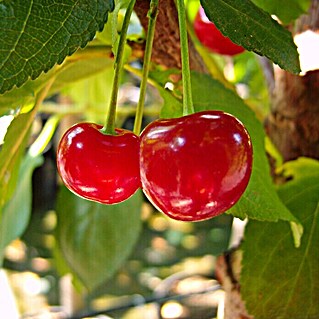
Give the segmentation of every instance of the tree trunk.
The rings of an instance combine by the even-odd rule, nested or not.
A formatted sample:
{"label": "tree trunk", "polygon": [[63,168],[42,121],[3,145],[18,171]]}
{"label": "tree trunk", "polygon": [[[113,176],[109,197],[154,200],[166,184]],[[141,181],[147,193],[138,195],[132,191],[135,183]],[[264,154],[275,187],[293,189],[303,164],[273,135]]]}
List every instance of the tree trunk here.
{"label": "tree trunk", "polygon": [[[272,95],[272,102],[271,113],[266,122],[266,129],[269,136],[282,155],[285,161],[296,159],[297,157],[304,156],[319,159],[319,70],[308,71],[304,76],[293,75],[281,69],[276,68],[275,73],[275,86]],[[295,34],[310,30],[319,33],[319,0],[313,0],[310,10],[308,15],[303,16],[296,22]]]}

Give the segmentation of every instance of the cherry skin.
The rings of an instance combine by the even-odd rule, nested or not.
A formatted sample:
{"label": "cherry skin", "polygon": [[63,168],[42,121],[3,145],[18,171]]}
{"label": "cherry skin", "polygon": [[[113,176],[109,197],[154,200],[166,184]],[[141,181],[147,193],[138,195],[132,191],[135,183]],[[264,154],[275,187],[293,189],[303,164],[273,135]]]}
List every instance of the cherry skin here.
{"label": "cherry skin", "polygon": [[244,52],[244,48],[232,42],[229,38],[224,36],[215,25],[215,24],[210,21],[207,17],[202,7],[201,6],[196,15],[194,22],[194,30],[200,42],[206,47],[213,52],[219,54],[233,56],[240,53]]}
{"label": "cherry skin", "polygon": [[157,120],[149,124],[141,134],[140,169],[142,188],[146,196],[155,207],[173,219],[185,221],[198,221],[208,219],[223,213],[237,202],[245,190],[250,178],[252,167],[252,147],[249,134],[241,122],[232,115],[219,111],[204,111],[178,118]]}
{"label": "cherry skin", "polygon": [[67,130],[60,141],[57,152],[57,167],[62,180],[67,187],[76,194],[84,198],[105,204],[113,204],[121,202],[133,195],[140,186],[139,165],[139,137],[129,131],[122,129],[116,129],[116,135],[108,135],[101,132],[102,126],[92,123],[79,123]]}

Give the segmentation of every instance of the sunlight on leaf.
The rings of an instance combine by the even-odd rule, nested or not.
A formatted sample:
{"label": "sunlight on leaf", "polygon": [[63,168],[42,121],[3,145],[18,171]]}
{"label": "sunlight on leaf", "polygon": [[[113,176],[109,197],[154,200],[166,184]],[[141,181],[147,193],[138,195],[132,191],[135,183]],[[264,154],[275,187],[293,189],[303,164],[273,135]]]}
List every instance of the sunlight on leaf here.
{"label": "sunlight on leaf", "polygon": [[0,207],[4,205],[7,200],[12,196],[17,180],[20,162],[23,155],[29,137],[30,129],[32,123],[35,115],[34,111],[24,114],[18,116],[12,121],[4,138],[4,143],[0,151]]}

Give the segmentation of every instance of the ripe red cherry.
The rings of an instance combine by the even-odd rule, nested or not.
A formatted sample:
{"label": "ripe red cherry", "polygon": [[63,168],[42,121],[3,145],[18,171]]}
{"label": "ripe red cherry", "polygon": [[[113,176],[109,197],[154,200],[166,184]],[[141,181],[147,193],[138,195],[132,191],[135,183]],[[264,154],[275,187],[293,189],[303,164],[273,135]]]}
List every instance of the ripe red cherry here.
{"label": "ripe red cherry", "polygon": [[204,111],[173,119],[161,119],[153,122],[146,127],[141,135],[140,164],[142,188],[148,199],[161,211],[173,219],[187,221],[195,221],[204,220],[218,215],[224,212],[236,203],[245,190],[250,178],[252,166],[252,147],[249,134],[241,122],[231,115],[220,111]]}
{"label": "ripe red cherry", "polygon": [[217,28],[214,23],[209,20],[205,14],[204,10],[201,6],[195,18],[194,23],[194,30],[199,40],[202,44],[213,52],[224,55],[228,55],[232,56],[241,53],[246,49],[232,42],[229,38],[224,36]]}
{"label": "ripe red cherry", "polygon": [[129,131],[122,129],[116,129],[116,135],[108,135],[101,132],[102,126],[91,123],[80,123],[70,128],[63,136],[59,144],[57,152],[57,165],[59,173],[65,185],[72,191],[81,197],[101,203],[108,204],[112,204],[121,202],[133,195],[140,186],[139,165],[139,137]]}

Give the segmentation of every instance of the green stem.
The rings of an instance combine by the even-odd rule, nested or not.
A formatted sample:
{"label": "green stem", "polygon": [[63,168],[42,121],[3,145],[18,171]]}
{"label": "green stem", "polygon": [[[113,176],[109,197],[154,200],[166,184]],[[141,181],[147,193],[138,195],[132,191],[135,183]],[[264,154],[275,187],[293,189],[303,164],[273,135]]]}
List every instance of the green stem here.
{"label": "green stem", "polygon": [[151,0],[150,7],[148,14],[149,21],[148,26],[148,30],[146,40],[146,44],[143,65],[142,80],[141,80],[139,100],[137,106],[136,114],[133,131],[136,135],[140,134],[143,115],[144,106],[146,91],[148,77],[151,58],[153,41],[155,32],[156,20],[158,12],[158,0]]}
{"label": "green stem", "polygon": [[192,97],[190,72],[189,61],[188,42],[187,27],[185,9],[184,0],[176,0],[177,5],[178,17],[179,22],[180,36],[181,55],[182,69],[183,93],[183,115],[186,115],[194,113],[194,109]]}
{"label": "green stem", "polygon": [[131,0],[127,8],[124,19],[120,36],[119,41],[115,62],[115,69],[112,90],[109,108],[107,113],[106,122],[104,126],[101,130],[103,133],[108,134],[115,135],[115,121],[117,100],[120,82],[120,77],[123,66],[124,51],[126,42],[126,37],[129,24],[136,0]]}

